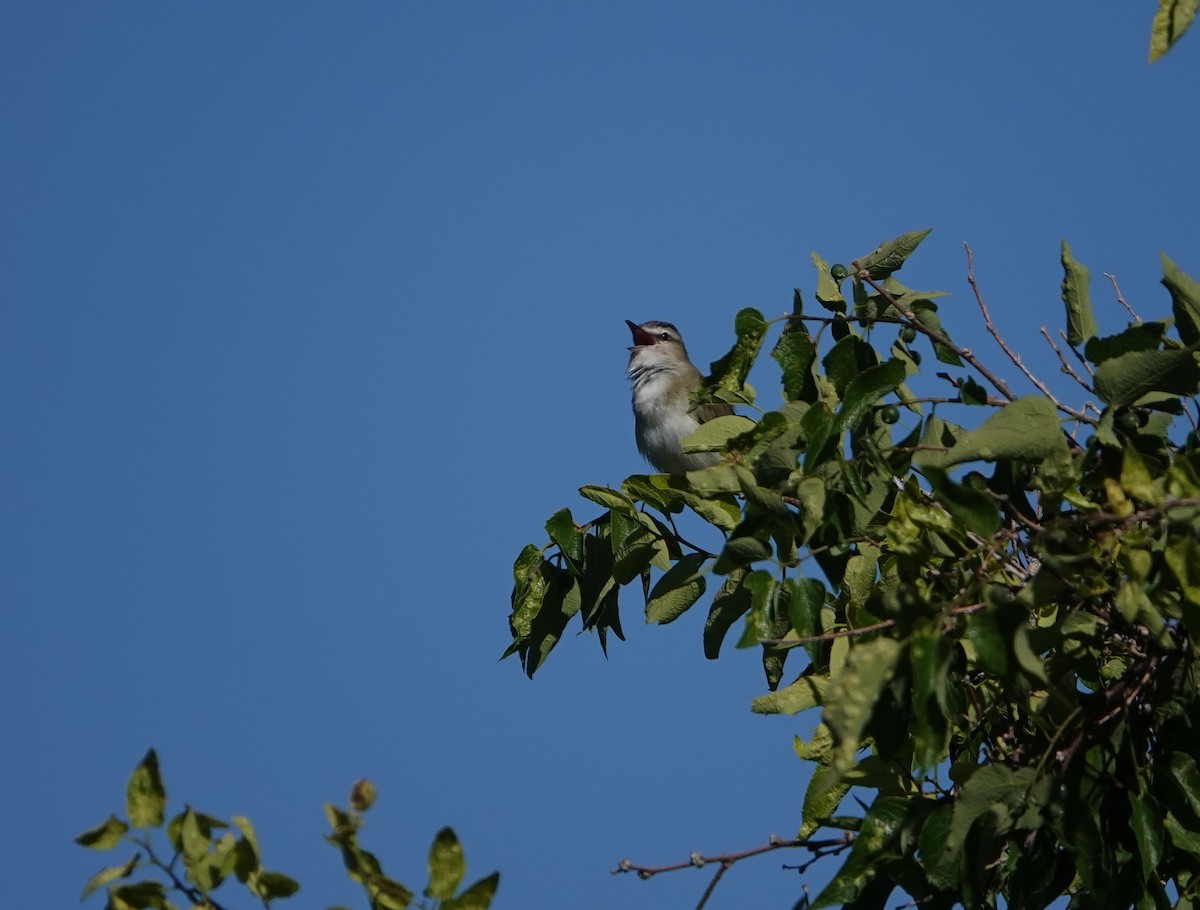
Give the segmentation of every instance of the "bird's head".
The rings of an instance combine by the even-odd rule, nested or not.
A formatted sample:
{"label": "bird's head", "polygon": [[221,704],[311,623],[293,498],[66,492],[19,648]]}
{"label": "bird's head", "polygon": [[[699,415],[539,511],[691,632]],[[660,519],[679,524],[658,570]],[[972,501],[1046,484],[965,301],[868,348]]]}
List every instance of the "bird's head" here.
{"label": "bird's head", "polygon": [[645,367],[669,367],[676,364],[688,363],[689,359],[681,335],[674,325],[662,321],[652,320],[639,324],[625,320],[632,334],[633,345],[629,349],[631,353],[630,363]]}

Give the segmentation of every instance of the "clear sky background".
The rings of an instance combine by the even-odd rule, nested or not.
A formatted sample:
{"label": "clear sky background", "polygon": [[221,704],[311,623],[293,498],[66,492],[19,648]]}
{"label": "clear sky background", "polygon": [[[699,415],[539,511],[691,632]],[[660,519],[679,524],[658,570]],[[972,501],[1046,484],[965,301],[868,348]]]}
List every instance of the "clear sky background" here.
{"label": "clear sky background", "polygon": [[[2,462],[0,722],[6,907],[73,907],[88,876],[121,856],[83,851],[71,838],[122,807],[125,779],[148,747],[158,748],[172,805],[256,822],[268,865],[301,879],[292,907],[366,906],[326,842],[322,807],[367,775],[381,790],[364,839],[393,875],[420,889],[429,839],[446,823],[462,837],[472,879],[501,869],[497,908],[692,908],[709,872],[640,880],[608,874],[622,856],[649,864],[753,846],[796,830],[807,772],[790,749],[816,718],[761,718],[747,706],[765,688],[755,651],[701,655],[702,607],[669,628],[645,627],[637,594],[623,599],[627,644],[569,635],[532,683],[505,650],[513,558],[561,505],[592,514],[574,490],[646,469],[634,447],[625,376],[626,319],[675,321],[702,367],[727,349],[739,306],[786,313],[794,286],[813,291],[812,249],[843,262],[908,229],[935,228],[903,275],[908,285],[948,289],[944,323],[1024,392],[1027,388],[983,333],[965,279],[964,240],[1000,327],[1036,369],[1056,375],[1038,326],[1061,326],[1059,239],[1090,267],[1101,328],[1125,325],[1099,273],[1112,271],[1143,316],[1167,314],[1158,250],[1199,278],[1200,38],[1190,35],[1155,67],[1145,62],[1154,3],[611,3],[8,3],[0,13],[0,458]],[[774,856],[734,868],[709,908],[790,907],[803,882]],[[765,405],[778,400],[769,368],[755,379]]]}

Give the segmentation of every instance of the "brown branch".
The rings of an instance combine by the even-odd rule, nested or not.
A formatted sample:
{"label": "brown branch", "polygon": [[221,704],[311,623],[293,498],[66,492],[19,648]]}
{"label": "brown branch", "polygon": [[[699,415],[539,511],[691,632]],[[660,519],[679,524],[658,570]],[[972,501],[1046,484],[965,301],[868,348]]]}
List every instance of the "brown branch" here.
{"label": "brown branch", "polygon": [[1160,505],[1137,511],[1132,512],[1126,515],[1108,512],[1077,513],[1074,517],[1086,524],[1123,524],[1154,519],[1165,516],[1168,511],[1175,508],[1200,507],[1200,497],[1185,498],[1169,500]]}
{"label": "brown branch", "polygon": [[1095,389],[1087,382],[1074,370],[1066,359],[1062,351],[1052,339],[1045,326],[1041,326],[1040,331],[1058,357],[1061,365],[1061,371],[1073,379],[1087,391],[1095,395]]}
{"label": "brown branch", "polygon": [[968,264],[968,282],[972,289],[977,303],[983,316],[986,328],[1012,362],[1041,393],[1053,403],[1057,409],[1081,421],[1094,424],[1095,420],[1083,413],[1060,402],[1052,393],[1046,384],[1036,377],[1023,363],[1020,357],[1007,344],[994,325],[973,271],[973,254],[969,245],[964,243]]}
{"label": "brown branch", "polygon": [[173,887],[184,895],[194,905],[212,910],[226,910],[223,906],[212,898],[210,894],[203,893],[180,878],[174,870],[175,861],[178,857],[178,852],[170,863],[165,863],[155,854],[148,835],[142,839],[132,838],[133,842],[144,849],[151,864],[159,869],[171,879]]}
{"label": "brown branch", "polygon": [[[910,326],[930,338],[934,343],[951,350],[968,363],[1009,401],[1014,401],[1016,397],[1004,381],[993,373],[967,348],[956,345],[945,334],[926,325],[911,311],[898,302],[895,297],[872,278],[854,262],[852,264],[860,278],[882,296],[904,317],[903,324]],[[877,317],[876,321],[893,321]]]}
{"label": "brown branch", "polygon": [[1129,312],[1136,322],[1142,321],[1138,315],[1126,301],[1123,296],[1120,290],[1114,275],[1107,273],[1103,273],[1104,277],[1109,280],[1113,287],[1116,297],[1117,302]]}
{"label": "brown branch", "polygon": [[[838,639],[863,636],[868,634],[893,628],[896,624],[896,620],[888,619],[871,625],[823,633],[816,635],[796,638],[776,639],[759,639],[758,644],[787,649],[811,643],[831,642]],[[951,616],[968,615],[984,608],[986,604],[977,603],[951,608],[946,613]]]}
{"label": "brown branch", "polygon": [[1087,360],[1083,353],[1070,344],[1068,337],[1065,331],[1061,329],[1057,332],[1066,344],[1068,349],[1079,363],[1089,375],[1094,377],[1094,371],[1091,365]]}
{"label": "brown branch", "polygon": [[642,866],[625,859],[621,860],[611,874],[636,873],[640,879],[648,879],[659,874],[689,868],[699,868],[712,863],[731,865],[744,859],[781,849],[803,848],[815,851],[834,846],[852,843],[852,838],[848,834],[838,838],[821,840],[793,839],[787,840],[772,836],[768,843],[742,851],[706,856],[696,852],[692,853],[687,861],[659,866]]}

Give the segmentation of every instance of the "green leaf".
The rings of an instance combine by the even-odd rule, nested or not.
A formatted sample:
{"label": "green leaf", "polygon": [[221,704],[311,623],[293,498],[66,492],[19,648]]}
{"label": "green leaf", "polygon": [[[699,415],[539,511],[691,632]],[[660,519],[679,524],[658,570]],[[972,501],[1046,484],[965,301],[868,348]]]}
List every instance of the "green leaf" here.
{"label": "green leaf", "polygon": [[829,771],[828,766],[818,765],[813,771],[807,787],[802,810],[802,823],[797,836],[801,839],[808,838],[836,812],[842,800],[850,788],[849,784],[843,783],[830,787],[825,784],[824,777]]}
{"label": "green leaf", "polygon": [[965,783],[955,803],[948,844],[953,849],[960,850],[971,828],[980,817],[995,812],[1002,823],[1001,831],[1010,830],[1018,820],[1027,817],[1029,799],[1033,793],[1037,770],[1033,767],[1023,767],[1015,770],[1006,766],[996,764],[979,767]]}
{"label": "green leaf", "polygon": [[703,635],[703,644],[705,657],[711,660],[718,658],[721,645],[730,627],[751,608],[751,592],[743,583],[749,571],[743,568],[736,568],[731,571],[714,598],[707,618]]}
{"label": "green leaf", "polygon": [[189,807],[184,814],[180,831],[180,841],[181,849],[185,862],[189,864],[194,863],[207,853],[211,842],[207,825],[202,824],[196,813]]}
{"label": "green leaf", "polygon": [[849,854],[834,878],[811,904],[812,910],[851,903],[860,895],[868,884],[883,868],[883,858],[891,858],[890,854],[908,810],[908,798],[899,796],[882,796],[877,798],[867,813]]}
{"label": "green leaf", "polygon": [[833,768],[842,774],[853,764],[855,756],[862,745],[862,735],[885,685],[889,682],[902,649],[901,644],[892,638],[881,637],[868,641],[861,641],[852,647],[845,665],[826,694],[824,720],[834,736]]}
{"label": "green leaf", "polygon": [[706,496],[688,491],[681,491],[681,495],[685,503],[704,520],[726,533],[735,529],[740,519],[740,509],[736,503],[729,498],[716,498],[716,496]]}
{"label": "green leaf", "polygon": [[915,631],[911,642],[910,655],[913,682],[912,703],[913,718],[912,729],[914,764],[923,771],[932,772],[946,754],[949,732],[946,704],[949,666],[952,656],[950,641],[939,629],[925,626]]}
{"label": "green leaf", "polygon": [[839,285],[831,276],[829,263],[814,251],[810,255],[817,273],[817,286],[815,295],[817,300],[825,309],[837,313],[845,313],[847,304]]}
{"label": "green leaf", "polygon": [[1196,857],[1200,857],[1200,832],[1191,829],[1181,822],[1178,816],[1172,812],[1168,812],[1163,819],[1164,828],[1174,846]]}
{"label": "green leaf", "polygon": [[91,894],[101,887],[115,880],[128,877],[138,866],[141,854],[139,853],[134,854],[127,862],[121,865],[108,867],[102,870],[88,880],[83,891],[80,899],[84,900]]}
{"label": "green leaf", "polygon": [[1158,391],[1182,395],[1194,395],[1200,387],[1200,370],[1194,353],[1188,350],[1161,350],[1133,351],[1105,361],[1096,368],[1094,385],[1097,395],[1114,409],[1134,403],[1148,392]]}
{"label": "green leaf", "polygon": [[110,850],[117,846],[121,841],[129,826],[113,814],[106,821],[76,837],[75,842],[82,846],[98,850]]}
{"label": "green leaf", "polygon": [[167,902],[163,883],[156,881],[144,881],[112,888],[109,893],[109,903],[116,910],[125,910],[129,908],[136,910],[153,907],[159,910],[167,910],[171,905]]}
{"label": "green leaf", "polygon": [[857,265],[860,270],[864,270],[876,281],[882,280],[901,268],[904,262],[932,230],[927,229],[922,231],[911,231],[880,245],[874,252],[857,260]]}
{"label": "green leaf", "polygon": [[844,429],[856,425],[863,415],[881,398],[889,392],[893,391],[904,381],[906,374],[904,365],[900,360],[892,359],[884,363],[873,366],[859,373],[847,386],[842,405],[835,418],[832,430],[834,434],[839,433]]}
{"label": "green leaf", "polygon": [[1134,323],[1115,335],[1091,338],[1087,342],[1084,348],[1085,357],[1094,365],[1132,351],[1155,350],[1162,346],[1164,335],[1169,323],[1164,321]]}
{"label": "green leaf", "polygon": [[164,785],[160,774],[157,756],[154,749],[150,749],[129,779],[126,791],[127,814],[132,827],[141,829],[161,826],[163,822],[166,797]]}
{"label": "green leaf", "polygon": [[510,618],[510,628],[515,641],[520,641],[528,638],[535,618],[540,611],[547,587],[547,582],[542,570],[543,559],[540,549],[531,544],[524,547],[514,563],[514,587],[512,595],[512,612]]}
{"label": "green leaf", "polygon": [[[948,341],[952,340],[947,330],[943,327],[935,304],[929,301],[919,300],[912,303],[910,309],[915,318],[925,326],[939,334]],[[955,366],[963,366],[963,361],[957,352],[952,348],[938,342],[933,342],[935,357],[941,362]]]}
{"label": "green leaf", "polygon": [[842,431],[857,424],[866,412],[872,408],[878,400],[904,382],[906,373],[903,361],[891,359],[886,362],[869,368],[858,374],[848,383],[841,407],[825,429],[825,436],[821,437],[821,414],[819,408],[812,408],[806,413],[802,422],[810,432],[805,460],[805,470],[812,471],[824,460],[827,445],[839,438]]}
{"label": "green leaf", "polygon": [[585,485],[578,490],[580,495],[600,505],[621,513],[632,514],[635,508],[631,500],[623,494],[608,487],[596,485]]}
{"label": "green leaf", "polygon": [[679,617],[702,596],[706,588],[706,581],[701,571],[707,557],[700,553],[684,555],[658,581],[650,593],[646,608],[647,622],[666,624]]}
{"label": "green leaf", "polygon": [[570,508],[562,508],[546,521],[545,529],[548,535],[559,547],[568,560],[573,564],[578,565],[583,560],[584,544],[584,532],[575,524]]}
{"label": "green leaf", "polygon": [[782,375],[783,397],[788,401],[800,400],[811,402],[816,400],[817,394],[812,368],[817,356],[817,345],[807,333],[798,330],[784,332],[780,337],[772,352],[772,357],[779,363]]}
{"label": "green leaf", "polygon": [[413,893],[402,884],[382,875],[374,875],[364,883],[371,902],[371,910],[406,910],[413,898]]}
{"label": "green leaf", "polygon": [[789,685],[776,691],[767,693],[754,699],[751,704],[751,712],[766,715],[777,714],[792,715],[821,704],[829,681],[826,677],[814,675],[803,675]]}
{"label": "green leaf", "polygon": [[1159,0],[1159,4],[1152,26],[1149,59],[1152,63],[1165,54],[1183,35],[1191,25],[1200,7],[1200,0]]}
{"label": "green leaf", "polygon": [[441,910],[487,910],[498,887],[500,875],[497,871],[474,883],[465,891],[457,897],[442,903]]}
{"label": "green leaf", "polygon": [[684,453],[709,452],[721,452],[729,439],[753,430],[756,425],[754,421],[741,415],[724,415],[712,419],[702,424],[691,434],[681,442]]}
{"label": "green leaf", "polygon": [[784,584],[789,593],[788,603],[789,617],[792,629],[802,638],[820,634],[822,630],[821,615],[824,606],[826,593],[824,584],[818,579],[793,577],[785,580]]}
{"label": "green leaf", "polygon": [[254,877],[254,891],[266,902],[275,899],[288,897],[296,893],[300,887],[299,883],[283,873],[261,870]]}
{"label": "green leaf", "polygon": [[1001,525],[1001,517],[998,505],[986,493],[955,482],[948,477],[945,472],[933,467],[926,467],[920,471],[929,481],[937,502],[945,508],[969,530],[985,538],[990,538]]}
{"label": "green leaf", "polygon": [[1131,792],[1128,796],[1131,810],[1131,824],[1140,856],[1143,881],[1148,881],[1153,877],[1157,877],[1156,870],[1163,853],[1164,835],[1162,814],[1158,808],[1150,805],[1146,800]]}
{"label": "green leaf", "polygon": [[768,326],[761,312],[753,308],[744,308],[735,315],[734,325],[737,339],[733,347],[722,357],[711,363],[709,376],[702,384],[696,399],[701,402],[715,398],[728,401],[728,396],[720,396],[721,391],[734,393],[734,400],[744,400],[751,403],[754,395],[745,381],[756,359]]}
{"label": "green leaf", "polygon": [[255,831],[249,819],[243,816],[234,816],[230,819],[238,829],[242,836],[236,847],[234,871],[239,881],[246,882],[260,869],[260,851]]}
{"label": "green leaf", "polygon": [[465,873],[465,865],[462,848],[453,830],[446,826],[437,833],[431,846],[428,860],[429,882],[424,895],[441,900],[447,900],[453,896]]}
{"label": "green leaf", "polygon": [[822,361],[827,379],[833,383],[834,389],[839,397],[843,397],[849,382],[865,370],[878,364],[878,356],[873,348],[859,337],[853,335],[849,335],[834,344]]}
{"label": "green leaf", "polygon": [[1171,755],[1171,770],[1172,778],[1194,814],[1200,818],[1200,770],[1194,757],[1186,753],[1177,751]]}
{"label": "green leaf", "polygon": [[1187,345],[1193,345],[1200,340],[1200,283],[1186,274],[1165,254],[1160,254],[1164,271],[1163,284],[1169,290],[1172,301],[1176,327],[1182,341]]}
{"label": "green leaf", "polygon": [[970,377],[966,377],[959,386],[960,397],[963,403],[969,405],[986,405],[988,398],[986,389],[979,383]]}
{"label": "green leaf", "polygon": [[947,454],[941,466],[945,467],[974,460],[994,461],[1004,459],[1027,462],[1037,462],[1066,445],[1053,401],[1039,395],[1032,395],[1011,402],[1001,408],[975,429],[958,438]]}
{"label": "green leaf", "polygon": [[595,627],[604,621],[613,619],[608,610],[615,612],[617,590],[612,575],[612,554],[607,548],[608,540],[601,540],[589,535],[588,539],[591,557],[585,556],[587,570],[583,578],[575,578],[568,570],[556,568],[548,562],[541,564],[546,586],[539,611],[533,618],[528,636],[517,645],[525,672],[531,678],[560,639],[568,623],[581,610],[586,598],[589,608],[585,621],[585,627]]}
{"label": "green leaf", "polygon": [[681,492],[669,486],[673,475],[661,474],[648,475],[636,474],[628,477],[622,482],[621,488],[632,500],[644,502],[664,514],[671,514],[681,512],[685,501]]}
{"label": "green leaf", "polygon": [[1089,270],[1074,259],[1067,241],[1063,240],[1061,244],[1061,260],[1064,271],[1062,286],[1062,299],[1066,307],[1068,343],[1076,347],[1099,333],[1090,300],[1089,288],[1090,278]]}
{"label": "green leaf", "polygon": [[611,575],[619,585],[627,584],[647,570],[655,557],[661,539],[645,528],[640,526],[625,538],[614,552],[614,562]]}
{"label": "green leaf", "polygon": [[1164,550],[1165,561],[1179,583],[1184,598],[1194,605],[1200,607],[1200,544],[1193,538],[1185,536],[1175,536],[1167,545]]}

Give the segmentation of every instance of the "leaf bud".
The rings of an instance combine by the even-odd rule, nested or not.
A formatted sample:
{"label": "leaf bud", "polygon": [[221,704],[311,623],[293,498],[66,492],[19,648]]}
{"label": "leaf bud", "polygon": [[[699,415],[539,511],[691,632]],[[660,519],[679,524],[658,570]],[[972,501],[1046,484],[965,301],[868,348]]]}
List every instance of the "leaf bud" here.
{"label": "leaf bud", "polygon": [[377,796],[375,785],[367,779],[360,779],[353,785],[350,795],[350,805],[355,811],[364,812],[372,806]]}

